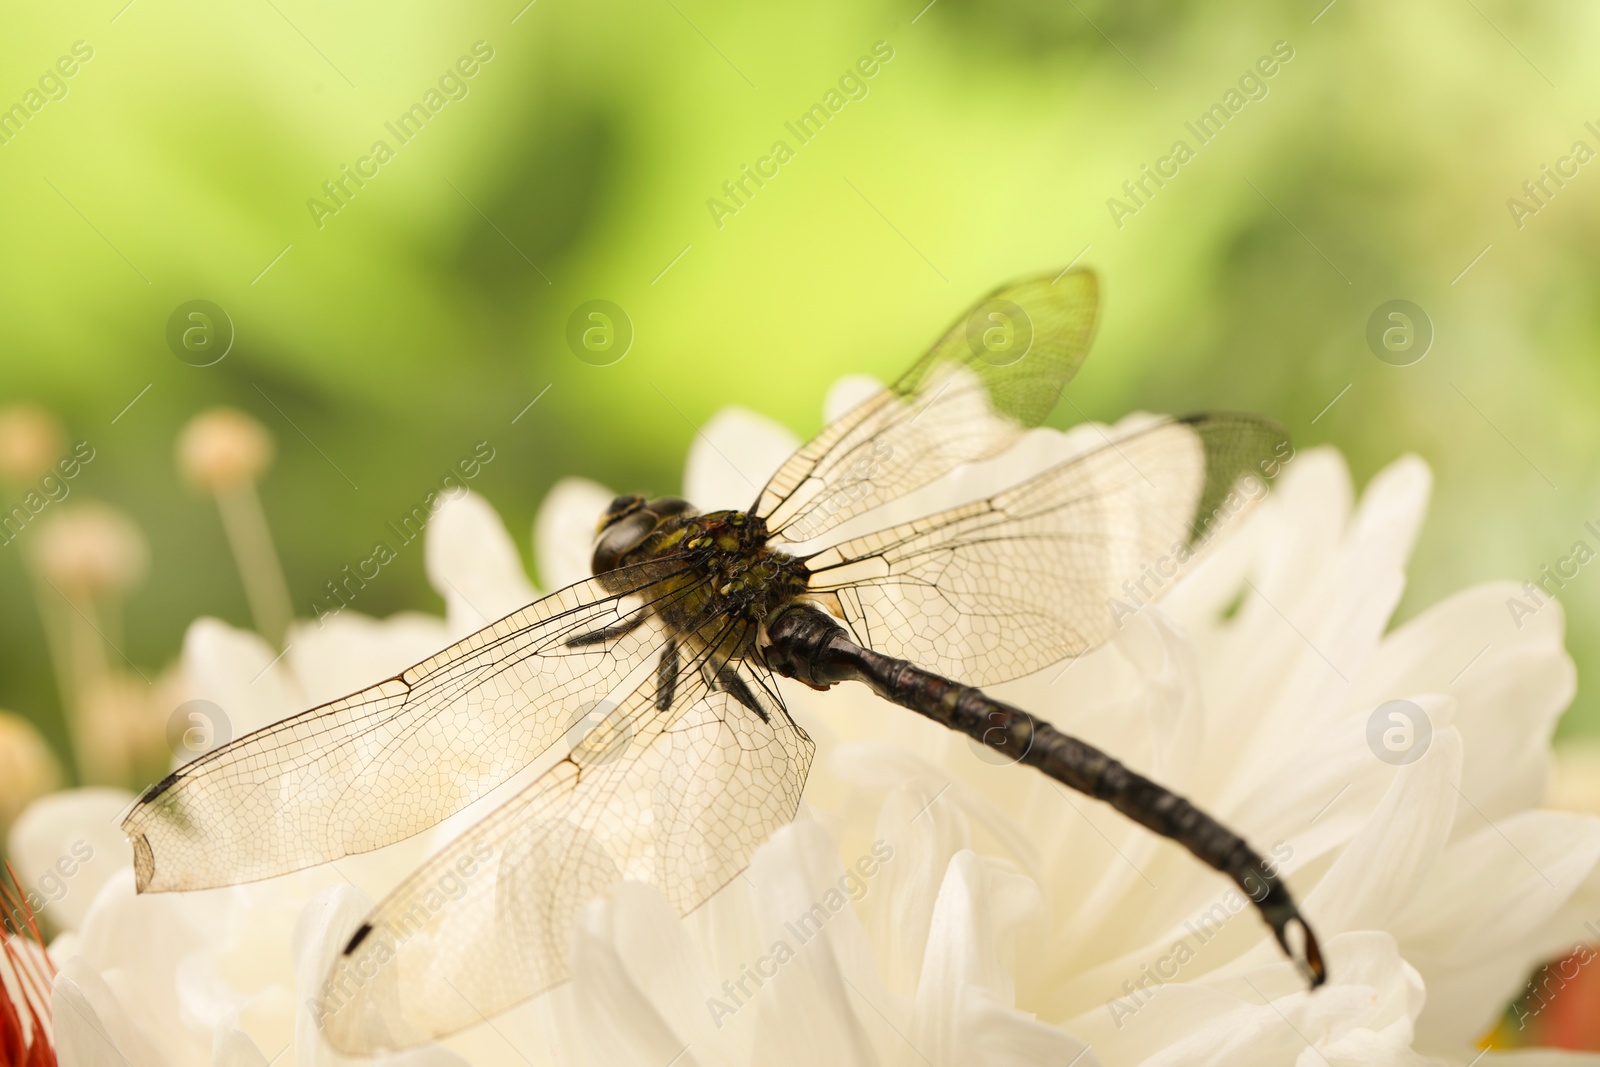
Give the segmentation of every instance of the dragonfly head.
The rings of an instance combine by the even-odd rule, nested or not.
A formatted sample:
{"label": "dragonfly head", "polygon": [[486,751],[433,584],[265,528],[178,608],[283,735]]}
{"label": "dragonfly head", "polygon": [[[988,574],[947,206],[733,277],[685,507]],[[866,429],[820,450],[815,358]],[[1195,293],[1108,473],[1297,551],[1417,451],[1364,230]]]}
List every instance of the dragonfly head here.
{"label": "dragonfly head", "polygon": [[648,501],[644,497],[635,495],[616,497],[599,520],[591,565],[593,573],[600,574],[618,567],[626,555],[641,545],[665,519],[691,511],[689,502],[680,498],[663,497]]}

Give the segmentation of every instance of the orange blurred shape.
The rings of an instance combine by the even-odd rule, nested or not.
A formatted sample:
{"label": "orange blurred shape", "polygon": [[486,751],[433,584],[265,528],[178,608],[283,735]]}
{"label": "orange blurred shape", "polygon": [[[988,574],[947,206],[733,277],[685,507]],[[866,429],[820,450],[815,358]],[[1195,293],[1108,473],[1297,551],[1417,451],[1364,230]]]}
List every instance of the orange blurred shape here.
{"label": "orange blurred shape", "polygon": [[1540,1015],[1541,1023],[1538,1043],[1544,1046],[1575,1050],[1600,1051],[1600,963],[1596,962],[1596,950],[1584,947],[1550,966],[1549,970],[1561,976],[1564,980]]}

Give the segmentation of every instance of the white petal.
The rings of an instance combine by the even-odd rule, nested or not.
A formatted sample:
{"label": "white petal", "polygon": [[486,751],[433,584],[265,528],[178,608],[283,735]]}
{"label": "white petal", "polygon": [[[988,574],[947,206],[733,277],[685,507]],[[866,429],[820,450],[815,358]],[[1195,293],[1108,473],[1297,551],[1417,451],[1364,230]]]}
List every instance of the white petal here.
{"label": "white petal", "polygon": [[1133,752],[1119,751],[1119,759],[1155,777],[1171,789],[1181,789],[1193,780],[1193,762],[1198,754],[1205,729],[1205,709],[1199,695],[1200,675],[1192,648],[1164,612],[1158,611],[1142,612],[1128,620],[1112,642],[1114,649],[1132,665],[1138,680],[1135,692],[1142,700],[1128,710],[1149,720],[1148,734],[1154,746],[1146,768]]}
{"label": "white petal", "polygon": [[213,890],[196,893],[136,894],[131,867],[123,867],[112,876],[94,899],[79,932],[78,950],[83,960],[116,986],[121,999],[132,1007],[132,999],[139,1000],[139,1018],[158,1033],[195,1039],[189,1028],[193,1021],[174,977],[187,957],[210,948],[227,921],[229,890]]}
{"label": "white petal", "polygon": [[427,1045],[390,1055],[381,1060],[383,1067],[473,1067],[469,1062],[447,1048],[437,1045]]}
{"label": "white petal", "polygon": [[653,888],[625,882],[610,897],[585,909],[574,938],[572,970],[573,996],[577,1025],[591,1036],[586,1042],[591,1060],[597,1063],[654,1067],[670,1062],[706,1064],[715,1029],[711,1015],[697,995],[716,986],[710,975],[692,960],[683,926],[668,902]]}
{"label": "white petal", "polygon": [[380,621],[350,609],[317,622],[298,622],[289,630],[287,651],[283,660],[304,695],[296,712],[345,696],[396,674],[439,651],[449,643],[450,637],[445,625],[436,617],[408,611]]}
{"label": "white petal", "polygon": [[244,1031],[235,1026],[221,1026],[215,1032],[211,1065],[215,1067],[268,1067],[269,1060]]}
{"label": "white petal", "polygon": [[[1020,925],[1043,911],[1038,889],[1030,880],[998,869],[988,869],[974,852],[965,849],[953,856],[941,884],[930,926],[929,940],[918,985],[917,1006],[919,1016],[943,1014],[957,1007],[951,995],[969,984],[1009,997],[1015,994],[1003,959],[1012,947],[1005,943]],[[937,1024],[942,1021],[934,1017],[925,1021]]]}
{"label": "white petal", "polygon": [[728,407],[717,413],[699,432],[690,447],[684,481],[684,495],[701,511],[748,508],[754,503],[763,485],[798,446],[798,438],[781,424],[739,407]]}
{"label": "white petal", "polygon": [[[1575,668],[1562,645],[1564,621],[1559,602],[1546,600],[1529,614],[1512,613],[1511,606],[1533,604],[1525,590],[1508,582],[1495,582],[1468,589],[1434,605],[1389,635],[1358,690],[1360,700],[1377,702],[1400,692],[1448,692],[1456,698],[1465,756],[1462,789],[1488,818],[1497,819],[1538,804],[1544,797],[1550,760],[1549,739],[1557,719],[1572,699],[1576,684]],[[1464,810],[1459,825],[1476,816]]]}
{"label": "white petal", "polygon": [[985,863],[965,849],[953,858],[943,880],[932,918],[928,946],[919,981],[912,1026],[907,1038],[924,1057],[937,1064],[1066,1063],[1085,1049],[1081,1042],[1014,1009],[1014,995],[1009,970],[1015,949],[1012,939],[1021,925],[1042,915],[1042,900],[1034,882]]}
{"label": "white petal", "polygon": [[[1399,594],[1398,574],[1382,589],[1350,583],[1340,541],[1349,497],[1348,473],[1338,455],[1322,449],[1300,452],[1282,479],[1280,490],[1263,504],[1260,520],[1266,527],[1258,542],[1251,585],[1240,588],[1241,607],[1226,629],[1227,639],[1203,651],[1208,740],[1226,751],[1201,759],[1203,773],[1221,784],[1213,803],[1229,809],[1243,793],[1281,763],[1283,749],[1304,737],[1311,723],[1326,724],[1343,705],[1346,686],[1338,665],[1348,667],[1344,645],[1358,634],[1347,622],[1352,611],[1384,617]],[[1367,638],[1375,643],[1382,624],[1366,627]]]}
{"label": "white petal", "polygon": [[[215,618],[197,618],[185,633],[182,657],[184,685],[190,699],[210,701],[220,708],[225,720],[227,739],[237,738],[303,709],[304,695],[274,648],[254,632],[235,628]],[[214,736],[221,738],[223,731],[219,723]]]}
{"label": "white petal", "polygon": [[427,576],[447,605],[447,625],[452,639],[463,637],[532,602],[537,595],[525,572],[514,543],[496,512],[484,499],[468,491],[443,496],[426,529]]}
{"label": "white petal", "polygon": [[1262,559],[1263,569],[1256,583],[1267,597],[1277,602],[1303,586],[1315,567],[1336,554],[1352,509],[1354,493],[1347,465],[1341,455],[1333,448],[1321,447],[1300,451],[1290,460],[1267,503],[1279,528],[1278,535],[1268,543],[1269,554]]}
{"label": "white petal", "polygon": [[1452,726],[1433,733],[1428,750],[1414,763],[1397,768],[1388,791],[1365,826],[1303,902],[1303,910],[1323,939],[1348,930],[1388,928],[1394,916],[1409,902],[1445,848],[1455,816],[1461,764],[1460,736]]}
{"label": "white petal", "polygon": [[1416,455],[1408,454],[1388,464],[1372,478],[1362,496],[1361,504],[1352,524],[1351,539],[1359,541],[1375,536],[1391,543],[1383,552],[1385,559],[1402,566],[1410,556],[1427,509],[1432,489],[1432,473],[1426,462]]}
{"label": "white petal", "polygon": [[972,844],[969,823],[962,810],[950,801],[947,787],[924,780],[895,789],[887,796],[879,812],[876,831],[889,859],[880,864],[870,901],[873,910],[872,941],[884,985],[894,993],[911,995],[917,987],[940,885],[953,856]]}
{"label": "white petal", "polygon": [[35,894],[51,922],[70,930],[79,929],[99,891],[117,872],[132,865],[131,851],[116,818],[134,797],[128,791],[111,788],[80,788],[47,795],[31,804],[16,821],[9,834],[8,851],[21,886]]}
{"label": "white petal", "polygon": [[[1260,569],[1230,630],[1226,652],[1207,657],[1209,747],[1203,768],[1220,787],[1211,803],[1219,816],[1260,806],[1263,782],[1282,776],[1286,751],[1311,754],[1306,741],[1323,739],[1348,724],[1351,685],[1382,644],[1384,627],[1404,587],[1403,565],[1426,501],[1428,475],[1419,462],[1402,460],[1375,478],[1344,541],[1328,544],[1326,534],[1304,528],[1308,519],[1320,519],[1318,509],[1292,500],[1298,487],[1315,482],[1328,497],[1341,498],[1348,482],[1344,464],[1318,450],[1296,459],[1280,496],[1269,501],[1280,517],[1294,515],[1283,530],[1262,541]],[[1306,515],[1287,511],[1289,507],[1304,507]]]}
{"label": "white petal", "polygon": [[951,1061],[953,1067],[971,1062],[992,1067],[1031,1067],[1040,1063],[1065,1064],[1069,1067],[1102,1067],[1103,1061],[1082,1041],[1058,1028],[1035,1020],[1031,1015],[1001,1003],[991,993],[975,990],[969,995],[965,1009],[970,1039],[960,1058]]}
{"label": "white petal", "polygon": [[[1021,865],[1030,877],[1038,876],[1042,866],[1036,837],[1016,823],[1008,807],[996,802],[990,793],[952,776],[948,768],[928,761],[899,745],[876,742],[848,742],[830,753],[827,762],[828,770],[856,786],[874,790],[886,797],[897,789],[904,794],[897,800],[912,803],[911,818],[926,807],[931,811],[935,796],[939,805],[950,804],[972,822],[980,826],[1004,846],[1007,855]],[[965,738],[943,728],[930,725],[932,736],[945,743],[940,752],[952,747],[958,752],[971,753]],[[890,708],[873,696],[865,714],[904,715],[903,710]],[[898,815],[880,807],[877,828],[880,835]],[[852,694],[841,686],[827,693],[843,704]],[[1033,783],[1031,779],[1012,770],[1005,775],[1005,780]],[[962,845],[957,844],[939,861],[942,867]],[[955,830],[950,841],[965,841],[966,830]],[[908,721],[907,725],[923,726],[920,722]]]}
{"label": "white petal", "polygon": [[[1422,1065],[1411,1051],[1412,1021],[1423,1002],[1423,984],[1387,934],[1366,932],[1336,936],[1326,944],[1331,983],[1311,995],[1292,966],[1284,962],[1240,972],[1236,977],[1199,983],[1173,982],[1138,985],[1073,1024],[1106,1063],[1140,1063],[1169,1067],[1301,1064],[1335,1064],[1346,1067],[1386,1064]],[[1195,965],[1211,946],[1190,942],[1195,956],[1173,972]],[[1167,968],[1171,959],[1151,963]]]}
{"label": "white petal", "polygon": [[[373,900],[354,887],[342,882],[317,895],[304,909],[293,935],[294,968],[298,1016],[295,1039],[295,1061],[298,1067],[347,1067],[372,1061],[347,1059],[339,1055],[324,1042],[312,1008],[323,994],[333,960],[343,949],[354,931],[373,908]],[[466,1060],[439,1045],[426,1044],[381,1057],[383,1067],[466,1067]],[[389,1025],[391,1032],[406,1033],[403,1024],[389,1018],[367,1020],[378,1031]],[[374,982],[393,981],[393,971],[383,970]],[[383,1004],[385,997],[369,993],[371,1001]]]}
{"label": "white petal", "polygon": [[841,888],[844,874],[829,836],[816,823],[794,823],[777,831],[754,856],[749,875],[756,886],[770,937],[787,945],[793,956],[776,966],[776,974],[761,986],[754,1005],[757,1016],[753,1047],[759,1055],[768,1049],[787,1053],[775,1063],[861,1065],[876,1064],[902,1042],[895,1029],[903,1030],[909,1008],[881,988],[859,920]]}
{"label": "white petal", "polygon": [[80,956],[62,962],[53,987],[52,1006],[55,1045],[59,1062],[68,1067],[172,1067],[152,1036],[133,1023],[101,976]]}
{"label": "white petal", "polygon": [[615,496],[608,488],[586,479],[570,477],[559,480],[550,488],[535,518],[534,545],[540,580],[547,590],[560,589],[587,578],[591,574],[590,561],[598,520]]}
{"label": "white petal", "polygon": [[884,389],[883,383],[870,375],[856,374],[842,377],[834,382],[825,397],[823,408],[824,423],[833,422],[862,402]]}
{"label": "white petal", "polygon": [[1404,569],[1427,505],[1432,478],[1426,466],[1414,457],[1405,457],[1378,472],[1364,493],[1334,565],[1318,575],[1304,595],[1276,603],[1275,608],[1293,618],[1296,611],[1310,613],[1309,621],[1302,613],[1305,634],[1296,638],[1324,661],[1311,667],[1323,690],[1335,695],[1337,702],[1329,707],[1329,720],[1348,698],[1349,678],[1364,668],[1377,648],[1404,587]]}
{"label": "white petal", "polygon": [[1480,828],[1449,845],[1421,890],[1393,922],[1406,956],[1421,972],[1429,987],[1428,1004],[1418,1025],[1419,1035],[1431,1045],[1460,1048],[1486,1029],[1538,963],[1571,946],[1576,931],[1558,928],[1551,920],[1600,862],[1600,817],[1545,811],[1526,811],[1488,826],[1476,815],[1461,813],[1459,820],[1476,818]]}
{"label": "white petal", "polygon": [[208,944],[179,958],[174,979],[181,1021],[214,1035],[220,1030],[241,1027],[269,1057],[288,1045],[293,1034],[294,1002],[289,947],[294,923],[304,903],[298,890],[323,874],[308,872],[280,882],[251,884],[197,897],[200,907],[216,907],[217,918],[207,926]]}
{"label": "white petal", "polygon": [[311,1067],[340,1064],[343,1060],[322,1039],[313,1007],[323,994],[332,963],[373,907],[372,899],[350,885],[340,883],[318,894],[304,909],[294,933],[294,981],[298,1000],[295,1045],[296,1064]]}

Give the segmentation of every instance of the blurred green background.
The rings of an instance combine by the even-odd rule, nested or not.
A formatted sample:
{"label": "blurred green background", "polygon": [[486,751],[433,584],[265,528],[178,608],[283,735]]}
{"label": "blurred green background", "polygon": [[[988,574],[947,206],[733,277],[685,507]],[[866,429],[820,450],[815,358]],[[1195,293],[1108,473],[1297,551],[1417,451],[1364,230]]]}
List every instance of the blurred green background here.
{"label": "blurred green background", "polygon": [[[1487,0],[1240,4],[887,0],[761,5],[685,0],[315,4],[300,0],[111,0],[15,8],[0,16],[0,102],[28,112],[0,149],[0,405],[36,402],[97,451],[71,490],[128,512],[149,538],[150,573],[121,603],[121,649],[152,678],[175,658],[189,621],[207,613],[247,627],[251,618],[214,503],[182,482],[173,444],[190,417],[218,403],[249,411],[276,437],[278,460],[259,486],[298,613],[482,439],[497,453],[473,484],[502,514],[524,549],[540,497],[557,477],[582,474],[622,490],[675,491],[696,425],[738,403],[811,434],[830,383],[847,372],[893,376],[975,297],[1003,280],[1080,260],[1101,271],[1106,297],[1100,339],[1057,424],[1149,410],[1248,409],[1281,418],[1301,446],[1332,442],[1347,454],[1359,485],[1401,452],[1418,451],[1436,471],[1437,495],[1412,566],[1402,618],[1462,586],[1490,578],[1534,579],[1600,521],[1597,241],[1600,237],[1600,162],[1587,163],[1519,227],[1506,202],[1583,140],[1600,149],[1596,9]],[[24,557],[33,528],[0,550],[0,705],[32,720],[67,757],[62,711]],[[1136,213],[1115,220],[1107,202],[1169,151],[1279,41],[1293,51],[1264,87]],[[1436,333],[1427,357],[1408,367],[1380,362],[1365,341],[1369,315],[1397,297],[1420,305]],[[191,367],[167,348],[168,316],[194,298],[225,308],[237,340],[215,366]],[[596,298],[623,307],[636,334],[625,359],[604,368],[577,359],[565,340],[573,309]],[[354,607],[369,614],[439,607],[415,549],[382,570]],[[1581,678],[1600,675],[1600,575],[1585,567],[1563,593]],[[480,41],[493,55],[407,144],[386,129]],[[786,129],[880,41],[893,55],[807,144]],[[306,202],[383,139],[395,154],[321,226]],[[734,215],[716,218],[706,203],[783,140],[794,154]],[[36,112],[26,95],[81,40],[93,53]],[[1585,683],[1562,731],[1600,734],[1600,703]]]}

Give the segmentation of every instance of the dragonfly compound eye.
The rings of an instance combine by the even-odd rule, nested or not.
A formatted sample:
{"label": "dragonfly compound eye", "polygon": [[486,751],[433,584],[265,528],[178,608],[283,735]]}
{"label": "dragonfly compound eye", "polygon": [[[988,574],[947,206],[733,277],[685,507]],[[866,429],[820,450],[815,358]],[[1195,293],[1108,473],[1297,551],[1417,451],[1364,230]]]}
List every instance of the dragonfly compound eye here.
{"label": "dragonfly compound eye", "polygon": [[663,497],[648,501],[639,496],[616,497],[600,520],[592,560],[592,573],[600,574],[618,567],[623,557],[636,548],[666,519],[679,515],[692,514],[694,510],[687,500],[673,497]]}
{"label": "dragonfly compound eye", "polygon": [[648,502],[648,510],[654,514],[660,519],[664,519],[673,516],[693,512],[693,508],[689,501],[675,497],[659,497]]}
{"label": "dragonfly compound eye", "polygon": [[617,522],[642,509],[646,502],[644,497],[636,495],[616,496],[601,516],[596,527],[596,536],[600,535]]}
{"label": "dragonfly compound eye", "polygon": [[591,564],[592,572],[597,575],[615,569],[625,555],[637,547],[656,527],[658,520],[654,513],[640,507],[603,527],[596,540]]}

